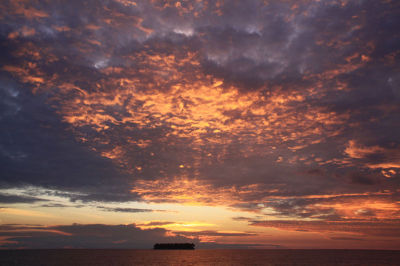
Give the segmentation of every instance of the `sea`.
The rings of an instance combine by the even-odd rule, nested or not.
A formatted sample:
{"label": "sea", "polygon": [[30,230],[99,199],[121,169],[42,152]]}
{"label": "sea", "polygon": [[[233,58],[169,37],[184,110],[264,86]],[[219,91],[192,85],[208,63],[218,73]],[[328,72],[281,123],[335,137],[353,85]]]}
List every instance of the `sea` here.
{"label": "sea", "polygon": [[50,266],[57,265],[64,266],[78,266],[82,265],[89,266],[128,266],[137,265],[174,266],[205,265],[209,266],[213,265],[230,266],[238,265],[242,266],[251,265],[264,265],[277,266],[296,265],[300,266],[321,265],[340,265],[345,266],[368,265],[400,265],[400,251],[368,250],[87,250],[74,249],[70,250],[0,250],[0,266]]}

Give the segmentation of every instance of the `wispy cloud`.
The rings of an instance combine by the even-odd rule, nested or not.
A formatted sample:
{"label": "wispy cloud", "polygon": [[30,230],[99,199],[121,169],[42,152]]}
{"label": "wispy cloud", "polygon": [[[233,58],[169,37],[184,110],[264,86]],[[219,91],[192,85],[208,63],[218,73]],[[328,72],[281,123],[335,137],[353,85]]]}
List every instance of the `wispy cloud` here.
{"label": "wispy cloud", "polygon": [[38,202],[49,201],[47,200],[42,198],[27,196],[16,195],[10,194],[6,194],[0,193],[0,203],[12,204],[15,203],[33,203]]}

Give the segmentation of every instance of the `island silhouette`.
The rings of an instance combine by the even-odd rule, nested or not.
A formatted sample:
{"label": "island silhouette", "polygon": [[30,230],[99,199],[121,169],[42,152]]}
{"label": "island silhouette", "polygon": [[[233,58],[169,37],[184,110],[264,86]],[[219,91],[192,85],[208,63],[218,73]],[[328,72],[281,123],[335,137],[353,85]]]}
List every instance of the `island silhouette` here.
{"label": "island silhouette", "polygon": [[154,245],[154,249],[183,249],[188,250],[186,249],[193,250],[194,250],[195,244],[191,243],[157,243]]}

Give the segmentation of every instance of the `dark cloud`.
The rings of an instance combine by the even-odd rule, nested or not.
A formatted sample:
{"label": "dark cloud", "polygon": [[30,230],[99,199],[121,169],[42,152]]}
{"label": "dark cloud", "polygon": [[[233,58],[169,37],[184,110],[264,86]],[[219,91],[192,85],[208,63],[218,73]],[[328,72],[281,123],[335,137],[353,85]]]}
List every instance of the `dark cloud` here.
{"label": "dark cloud", "polygon": [[309,175],[321,176],[325,176],[323,175],[325,174],[323,170],[319,169],[310,169],[304,172]]}
{"label": "dark cloud", "polygon": [[68,205],[57,203],[53,203],[49,204],[43,204],[39,206],[41,207],[58,208],[63,208],[67,207],[80,208],[84,207],[86,205]]}
{"label": "dark cloud", "polygon": [[46,227],[39,224],[3,224],[0,226],[0,230],[8,231],[25,230],[42,230],[46,228]]}
{"label": "dark cloud", "polygon": [[[11,81],[7,84],[3,81],[1,92],[9,93],[5,95],[6,109],[0,121],[7,129],[1,133],[1,150],[0,157],[2,181],[9,185],[23,186],[28,183],[37,186],[67,190],[74,190],[83,186],[94,185],[98,182],[104,181],[103,185],[109,183],[108,191],[115,189],[121,190],[120,186],[127,183],[119,179],[110,180],[110,176],[122,176],[116,172],[116,168],[110,161],[92,153],[86,148],[74,140],[74,136],[67,132],[66,125],[62,123],[52,107],[45,105],[49,95],[43,95],[36,97],[30,92],[20,86],[22,85]],[[113,194],[109,200],[113,201],[118,196]],[[107,200],[106,192],[101,199]],[[128,200],[126,194],[124,200]]]}
{"label": "dark cloud", "polygon": [[6,204],[21,203],[27,203],[32,204],[38,202],[48,201],[48,200],[40,198],[27,196],[14,195],[8,194],[0,194],[0,203]]}
{"label": "dark cloud", "polygon": [[[40,229],[44,230],[42,235],[34,231],[32,236],[29,231],[22,236],[11,237],[7,238],[8,243],[1,246],[8,248],[16,248],[20,247],[33,248],[62,248],[66,247],[81,248],[125,248],[150,249],[155,243],[162,242],[187,242],[190,240],[182,236],[169,237],[165,236],[167,230],[159,228],[151,229],[143,229],[137,228],[134,224],[128,225],[114,225],[92,224],[86,225],[74,224],[72,225],[47,227]],[[5,232],[6,236],[14,235],[11,233]],[[193,240],[196,244],[199,242],[194,239]]]}
{"label": "dark cloud", "polygon": [[253,220],[252,218],[248,217],[239,216],[237,217],[232,217],[232,220],[237,221],[249,221]]}
{"label": "dark cloud", "polygon": [[[263,247],[277,247],[273,245],[241,244],[227,244],[215,242],[211,243],[205,241],[200,243],[198,238],[193,234],[190,239],[183,235],[189,235],[184,232],[178,235],[170,233],[171,231],[161,228],[145,229],[141,229],[132,224],[127,225],[81,224],[74,224],[72,225],[37,227],[28,226],[24,227],[10,225],[1,227],[0,236],[5,237],[6,241],[2,244],[2,248],[92,248],[123,249],[151,249],[155,243],[171,243],[175,242],[179,243],[188,242],[195,243],[197,248],[240,248]],[[208,231],[208,233],[214,236],[248,236],[253,234],[227,234]]]}
{"label": "dark cloud", "polygon": [[153,212],[156,211],[152,209],[148,209],[130,208],[113,208],[101,206],[96,207],[104,211],[117,212],[135,213],[146,212]]}
{"label": "dark cloud", "polygon": [[355,172],[350,172],[348,178],[349,180],[347,181],[351,184],[360,185],[370,185],[379,184],[380,182],[380,180],[375,177],[365,173]]}

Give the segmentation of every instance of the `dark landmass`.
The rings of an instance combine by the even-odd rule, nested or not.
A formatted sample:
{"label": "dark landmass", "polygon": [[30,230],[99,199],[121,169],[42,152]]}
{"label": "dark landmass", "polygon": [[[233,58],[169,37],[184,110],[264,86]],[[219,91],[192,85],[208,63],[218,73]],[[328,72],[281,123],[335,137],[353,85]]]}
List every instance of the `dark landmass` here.
{"label": "dark landmass", "polygon": [[195,244],[191,243],[158,243],[154,245],[154,249],[187,249],[194,250]]}

